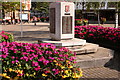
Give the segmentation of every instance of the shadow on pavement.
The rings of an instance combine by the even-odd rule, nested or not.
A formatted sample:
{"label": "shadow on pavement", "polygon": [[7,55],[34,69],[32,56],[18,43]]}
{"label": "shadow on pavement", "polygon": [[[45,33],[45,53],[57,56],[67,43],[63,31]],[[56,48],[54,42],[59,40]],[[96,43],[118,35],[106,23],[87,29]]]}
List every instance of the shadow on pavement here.
{"label": "shadow on pavement", "polygon": [[[114,51],[113,58],[108,61],[110,62],[108,62],[103,66],[110,68],[110,69],[114,69],[120,72],[120,51]],[[120,77],[120,74],[119,75]]]}
{"label": "shadow on pavement", "polygon": [[24,42],[31,41],[37,41],[38,42],[42,40],[46,40],[46,38],[40,38],[28,37],[24,37],[20,38],[22,37],[18,37],[14,40],[19,41],[26,41]]}
{"label": "shadow on pavement", "polygon": [[[39,34],[49,34],[49,31],[23,31],[23,35],[25,36],[30,35],[39,36]],[[20,35],[20,31],[5,31],[11,33],[15,36],[19,36]]]}
{"label": "shadow on pavement", "polygon": [[[35,27],[49,27],[49,25],[36,25],[38,24],[34,25],[35,24],[31,25],[22,25],[24,27],[29,27],[27,26],[32,27],[30,26]],[[21,26],[21,25],[17,25],[20,26]]]}
{"label": "shadow on pavement", "polygon": [[37,41],[42,39],[40,38],[48,38],[49,36],[49,31],[24,31],[23,33],[23,37],[21,37],[21,32],[19,31],[6,31],[13,34],[14,36],[15,41],[26,41],[24,42],[29,41]]}
{"label": "shadow on pavement", "polygon": [[120,80],[117,78],[81,78],[78,80]]}

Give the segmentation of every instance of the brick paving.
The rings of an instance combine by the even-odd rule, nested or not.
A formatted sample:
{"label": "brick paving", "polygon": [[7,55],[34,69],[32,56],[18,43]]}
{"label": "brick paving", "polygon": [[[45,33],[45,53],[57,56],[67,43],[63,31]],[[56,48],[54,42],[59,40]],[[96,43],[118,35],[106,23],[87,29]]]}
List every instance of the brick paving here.
{"label": "brick paving", "polygon": [[[38,40],[46,38],[50,38],[49,35],[49,30],[48,26],[49,28],[49,23],[37,23],[37,27],[36,25],[35,27],[33,23],[27,23],[23,24],[23,32],[24,30],[23,36],[24,34],[23,38],[20,38],[20,27],[22,26],[18,25],[1,25],[0,28],[2,30],[13,33],[13,34],[15,38],[15,40],[17,40],[19,42],[24,42],[37,43],[37,39]],[[105,67],[98,67],[96,68],[88,68],[82,69],[83,71],[83,77],[79,80],[120,80],[120,72],[114,69],[112,69]]]}
{"label": "brick paving", "polygon": [[118,71],[108,68],[103,67],[99,67],[97,68],[93,68],[83,69],[83,76],[84,74],[83,78],[120,78],[119,73]]}

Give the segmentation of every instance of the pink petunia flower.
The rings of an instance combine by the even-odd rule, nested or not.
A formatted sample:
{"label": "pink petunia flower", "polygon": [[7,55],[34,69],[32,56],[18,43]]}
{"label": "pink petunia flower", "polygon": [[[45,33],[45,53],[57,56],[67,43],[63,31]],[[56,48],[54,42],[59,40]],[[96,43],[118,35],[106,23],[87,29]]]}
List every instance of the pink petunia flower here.
{"label": "pink petunia flower", "polygon": [[41,69],[40,66],[36,66],[38,67],[34,68],[35,71],[37,71]]}
{"label": "pink petunia flower", "polygon": [[32,66],[38,66],[39,65],[38,62],[36,62],[32,61]]}
{"label": "pink petunia flower", "polygon": [[42,61],[46,59],[42,56],[42,57],[38,59],[38,61]]}
{"label": "pink petunia flower", "polygon": [[16,61],[12,61],[12,64],[16,63],[14,62]]}
{"label": "pink petunia flower", "polygon": [[45,65],[46,65],[50,62],[48,60],[44,60],[43,63]]}

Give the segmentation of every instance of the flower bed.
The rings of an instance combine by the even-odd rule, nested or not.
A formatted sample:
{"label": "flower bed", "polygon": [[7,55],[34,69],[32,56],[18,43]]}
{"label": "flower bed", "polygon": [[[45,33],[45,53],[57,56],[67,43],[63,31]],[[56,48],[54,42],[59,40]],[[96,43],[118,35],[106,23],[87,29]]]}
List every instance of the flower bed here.
{"label": "flower bed", "polygon": [[14,40],[13,35],[10,33],[9,33],[2,31],[0,34],[0,42],[5,42],[3,41],[8,42],[13,42]]}
{"label": "flower bed", "polygon": [[87,25],[88,24],[88,20],[86,19],[75,19],[75,24],[76,26],[80,26]]}
{"label": "flower bed", "polygon": [[109,27],[95,26],[75,26],[75,37],[85,39],[89,41],[96,42],[94,41],[99,42],[101,42],[113,44],[120,45],[120,28],[113,28]]}
{"label": "flower bed", "polygon": [[2,58],[2,65],[3,63],[2,69],[3,74],[0,74],[1,77],[2,75],[5,79],[2,80],[6,80],[6,78],[16,80],[20,79],[21,80],[36,80],[40,79],[43,80],[47,80],[48,78],[52,80],[58,80],[58,79],[62,80],[68,78],[70,79],[71,78],[72,80],[76,78],[80,78],[82,76],[82,72],[80,68],[74,66],[75,60],[75,54],[74,54],[66,48],[63,47],[58,49],[53,45],[48,43],[33,44],[31,43],[24,43],[10,42],[12,43],[7,42],[4,42],[0,43],[0,51],[2,51],[2,55],[0,55]]}

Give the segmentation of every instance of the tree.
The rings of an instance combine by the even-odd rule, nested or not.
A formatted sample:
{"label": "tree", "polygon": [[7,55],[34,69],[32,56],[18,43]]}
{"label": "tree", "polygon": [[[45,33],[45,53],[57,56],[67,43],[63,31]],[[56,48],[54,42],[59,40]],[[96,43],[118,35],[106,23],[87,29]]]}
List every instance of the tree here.
{"label": "tree", "polygon": [[0,0],[0,19],[2,19],[2,2]]}
{"label": "tree", "polygon": [[[4,14],[10,12],[11,12],[11,15],[13,12],[13,17],[11,18],[15,19],[15,12],[16,10],[20,10],[20,2],[2,2],[2,10]],[[22,6],[24,10],[25,5],[23,4]]]}
{"label": "tree", "polygon": [[118,2],[111,2],[107,3],[109,4],[109,6],[117,8],[116,9],[115,18],[116,18],[115,23],[115,28],[118,28],[119,18],[118,17],[120,14],[119,15],[120,11],[120,1]]}
{"label": "tree", "polygon": [[[94,8],[94,11],[97,12],[98,16],[98,22],[100,25],[100,20],[99,9],[101,9],[101,7],[105,6],[103,2],[105,2],[101,0],[101,2],[89,2],[88,6],[87,4],[87,9]],[[116,11],[115,16],[116,14],[115,26],[117,29],[118,25],[118,17],[120,10],[120,1],[118,2],[110,2],[106,3],[109,5],[106,7],[114,7]]]}
{"label": "tree", "polygon": [[102,4],[105,4],[101,1],[103,0],[100,1],[102,2],[88,2],[86,5],[87,10],[90,10],[92,8],[97,15],[98,19],[98,25],[100,25],[100,17],[99,12],[100,14],[99,9],[100,11],[101,7],[105,6]]}
{"label": "tree", "polygon": [[32,9],[33,11],[37,11],[41,13],[43,13],[43,12],[47,14],[49,13],[49,6],[50,2],[32,2]]}

